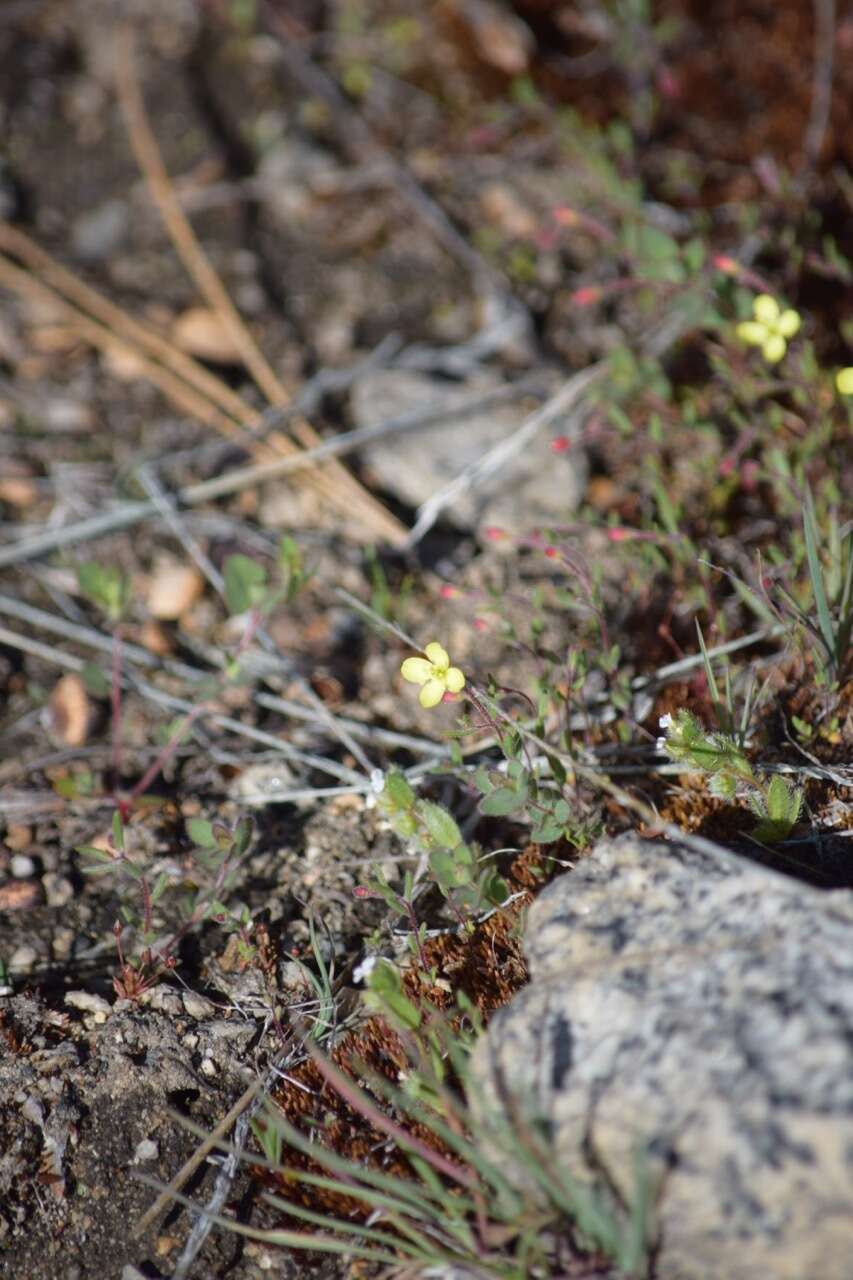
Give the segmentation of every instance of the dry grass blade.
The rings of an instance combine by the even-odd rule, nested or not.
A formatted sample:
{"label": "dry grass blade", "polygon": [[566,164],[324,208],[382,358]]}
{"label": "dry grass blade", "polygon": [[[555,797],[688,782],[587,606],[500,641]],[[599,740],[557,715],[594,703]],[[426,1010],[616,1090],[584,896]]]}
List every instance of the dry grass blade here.
{"label": "dry grass blade", "polygon": [[[236,346],[247,369],[271,405],[282,406],[288,404],[288,393],[259,349],[198,241],[176,195],[148,120],[136,71],[133,33],[129,25],[119,29],[116,84],[132,147],[177,253],[209,305],[215,310]],[[408,534],[403,526],[337,462],[327,465],[328,496],[349,512],[355,512],[373,528],[374,534],[398,543]],[[314,447],[321,439],[307,421],[297,418],[291,427],[303,447]],[[276,452],[291,452],[295,446],[281,432],[269,437],[269,443]]]}
{"label": "dry grass blade", "polygon": [[[238,425],[214,404],[169,370],[150,359],[141,351],[113,333],[110,329],[89,317],[53,289],[0,254],[0,284],[21,296],[39,299],[57,309],[88,343],[105,353],[132,349],[146,378],[160,389],[166,397],[183,412],[195,418],[228,438],[238,437],[242,434]],[[0,243],[5,243],[6,233],[11,229],[0,226]]]}

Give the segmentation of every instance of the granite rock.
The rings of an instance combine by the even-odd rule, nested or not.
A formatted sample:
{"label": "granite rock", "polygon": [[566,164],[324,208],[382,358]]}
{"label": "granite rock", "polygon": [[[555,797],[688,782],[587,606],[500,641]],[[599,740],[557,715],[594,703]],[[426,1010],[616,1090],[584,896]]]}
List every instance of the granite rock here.
{"label": "granite rock", "polygon": [[[441,421],[377,440],[363,450],[363,459],[379,486],[413,509],[519,428],[532,409],[523,402],[497,405],[462,415],[459,410],[462,403],[493,393],[505,384],[496,374],[485,372],[457,382],[414,371],[381,369],[365,372],[354,384],[351,403],[355,427],[371,426],[409,413],[435,412],[442,415]],[[496,526],[519,536],[541,525],[564,522],[576,508],[583,496],[587,465],[580,445],[561,454],[551,450],[551,440],[562,433],[560,422],[544,430],[495,477],[458,500],[447,514],[455,525],[473,528]]]}
{"label": "granite rock", "polygon": [[474,1055],[472,1097],[484,1124],[503,1109],[545,1120],[555,1165],[587,1181],[604,1172],[625,1199],[631,1195],[634,1151],[640,1148],[657,1187],[658,1280],[849,1278],[853,1256],[853,894],[847,891],[820,892],[747,862],[721,861],[683,847],[628,838],[600,843],[589,858],[545,890],[531,908],[525,934],[531,984],[496,1015]]}

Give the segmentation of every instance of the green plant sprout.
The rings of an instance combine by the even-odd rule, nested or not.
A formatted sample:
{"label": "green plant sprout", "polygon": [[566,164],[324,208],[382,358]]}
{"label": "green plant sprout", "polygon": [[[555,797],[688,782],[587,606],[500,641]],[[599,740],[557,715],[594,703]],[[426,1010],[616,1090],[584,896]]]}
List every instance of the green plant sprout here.
{"label": "green plant sprout", "polygon": [[[153,920],[153,908],[171,885],[169,875],[163,871],[152,885],[145,872],[133,859],[128,851],[126,832],[120,813],[116,811],[113,816],[108,850],[85,844],[75,849],[86,861],[82,872],[93,877],[116,872],[120,878],[119,894],[123,899],[120,911],[124,925],[134,930],[141,953],[136,960],[125,958],[122,940],[123,924],[116,920],[114,931],[119,961],[119,973],[112,980],[118,997],[136,1000],[175,967],[178,949],[182,939],[205,920],[213,918],[229,932],[236,932],[247,946],[252,922],[246,908],[235,912],[223,902],[232,886],[252,839],[253,825],[249,819],[240,820],[232,831],[202,819],[190,819],[187,825],[194,847],[192,855],[199,872],[198,883],[187,889],[182,906],[183,922],[166,940],[159,943]],[[136,891],[141,905],[135,906]]]}
{"label": "green plant sprout", "polygon": [[745,790],[749,804],[758,821],[751,834],[755,839],[768,844],[787,839],[798,821],[803,801],[803,790],[789,784],[778,773],[766,782],[757,775],[735,737],[724,733],[712,733],[706,730],[692,713],[684,708],[674,714],[661,717],[660,726],[666,734],[657,741],[658,750],[667,754],[672,761],[707,775],[710,779],[709,788],[712,795],[730,801],[735,799],[740,788]]}
{"label": "green plant sprout", "polygon": [[[83,871],[94,876],[118,871],[126,888],[128,881],[138,889],[139,907],[124,899],[121,909],[122,920],[135,930],[142,954],[135,960],[124,957],[121,922],[114,927],[120,972],[113,980],[118,995],[136,1000],[174,966],[179,941],[207,918],[214,918],[229,931],[238,933],[247,956],[250,952],[251,917],[246,908],[235,914],[225,902],[252,837],[252,823],[244,819],[232,831],[201,818],[192,818],[187,823],[195,864],[201,873],[200,884],[189,890],[182,905],[184,922],[166,942],[154,949],[153,908],[171,884],[164,872],[152,886],[126,849],[125,825],[137,800],[145,795],[194,726],[224,690],[241,679],[244,657],[264,617],[279,602],[291,603],[310,578],[303,565],[301,551],[293,539],[284,535],[279,544],[274,576],[265,566],[239,553],[226,558],[223,569],[225,603],[232,615],[248,614],[246,626],[235,652],[206,688],[207,696],[169,728],[168,739],[147,770],[128,793],[113,792],[116,803],[108,849],[83,844],[76,849],[88,862]],[[121,697],[121,621],[131,602],[130,583],[115,568],[86,563],[77,571],[81,589],[104,613],[115,628],[111,686],[114,775],[117,783],[120,761]],[[319,983],[325,988],[328,976],[320,973]],[[75,785],[70,798],[81,794]]]}
{"label": "green plant sprout", "polygon": [[[386,819],[394,832],[416,853],[422,856],[427,871],[462,924],[473,914],[505,901],[508,891],[505,881],[491,868],[481,866],[479,854],[464,841],[458,825],[450,813],[437,803],[418,797],[410,784],[400,772],[392,771],[386,775],[376,801],[378,810]],[[384,898],[393,909],[402,911],[413,921],[415,940],[419,936],[412,905],[416,877],[409,871],[401,894],[390,888],[380,871],[374,874],[368,886],[370,892]]]}

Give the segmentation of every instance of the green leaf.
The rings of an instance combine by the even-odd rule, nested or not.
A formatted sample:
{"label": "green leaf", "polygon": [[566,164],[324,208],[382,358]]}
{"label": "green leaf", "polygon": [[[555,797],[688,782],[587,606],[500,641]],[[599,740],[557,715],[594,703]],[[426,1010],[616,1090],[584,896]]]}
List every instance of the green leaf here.
{"label": "green leaf", "polygon": [[368,980],[368,1005],[388,1013],[405,1028],[415,1031],[423,1019],[421,1012],[404,993],[401,975],[395,966],[385,959],[379,959],[370,974]]}
{"label": "green leaf", "polygon": [[383,794],[395,809],[404,810],[411,808],[415,800],[415,792],[402,774],[396,771],[391,771],[386,776]]}
{"label": "green leaf", "polygon": [[89,662],[83,666],[81,674],[86,690],[94,697],[100,698],[108,696],[110,692],[110,681],[101,669],[95,663]]}
{"label": "green leaf", "polygon": [[456,848],[462,841],[462,836],[457,824],[451,815],[442,807],[429,801],[422,801],[419,806],[419,815],[424,823],[431,838],[437,845],[451,850]]}
{"label": "green leaf", "polygon": [[151,890],[150,899],[152,904],[156,903],[165,891],[169,884],[169,875],[165,872],[161,872]]}
{"label": "green leaf", "polygon": [[123,851],[125,846],[124,841],[124,829],[120,812],[116,810],[113,815],[112,822],[112,838],[116,849]]}
{"label": "green leaf", "polygon": [[523,808],[527,800],[526,789],[521,791],[514,788],[504,787],[499,787],[481,800],[479,807],[481,813],[488,816],[505,816]]}
{"label": "green leaf", "polygon": [[235,829],[233,837],[233,843],[234,851],[238,856],[242,856],[247,850],[251,841],[254,830],[254,824],[251,818],[246,818],[239,821]]}
{"label": "green leaf", "polygon": [[198,818],[192,818],[187,821],[187,831],[194,844],[202,848],[217,848],[218,842],[211,821]]}
{"label": "green leaf", "polygon": [[790,787],[783,777],[777,774],[773,776],[767,788],[766,795],[767,814],[772,821],[787,821],[793,825],[799,815],[802,799],[802,792]]}
{"label": "green leaf", "polygon": [[[465,845],[452,852],[440,847],[431,851],[429,857],[430,868],[442,891],[446,894],[451,890],[469,884],[473,877],[473,857]],[[460,857],[461,850],[465,850],[467,857]]]}
{"label": "green leaf", "polygon": [[473,776],[473,781],[478,790],[484,795],[489,794],[494,788],[489,771],[483,767],[479,767],[475,772]]}
{"label": "green leaf", "polygon": [[102,849],[89,845],[82,845],[80,846],[75,846],[75,851],[84,857],[90,858],[100,864],[112,865],[116,861],[112,854]]}
{"label": "green leaf", "polygon": [[226,602],[231,615],[239,615],[263,602],[266,593],[267,575],[266,569],[259,563],[242,554],[235,554],[227,557],[224,564],[223,573],[225,584]]}
{"label": "green leaf", "polygon": [[563,833],[564,824],[556,820],[554,816],[550,814],[543,817],[540,823],[534,827],[531,833],[531,839],[534,843],[543,844],[552,843],[559,839]]}
{"label": "green leaf", "polygon": [[818,531],[812,492],[807,488],[803,517],[803,524],[806,552],[820,631],[830,659],[836,659],[836,637],[825,591],[823,570],[818,549]]}
{"label": "green leaf", "polygon": [[114,623],[119,621],[126,608],[130,598],[130,582],[116,566],[103,566],[93,562],[87,562],[77,567],[77,577],[80,590],[97,606],[105,613],[110,621]]}

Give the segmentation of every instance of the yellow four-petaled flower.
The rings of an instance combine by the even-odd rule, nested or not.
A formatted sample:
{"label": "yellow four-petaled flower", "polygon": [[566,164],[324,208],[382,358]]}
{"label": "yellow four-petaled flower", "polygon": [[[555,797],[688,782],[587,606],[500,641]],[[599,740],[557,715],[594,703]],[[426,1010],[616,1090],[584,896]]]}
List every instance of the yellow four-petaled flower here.
{"label": "yellow four-petaled flower", "polygon": [[770,363],[776,363],[782,359],[787,349],[787,341],[797,333],[801,325],[801,318],[795,310],[789,308],[782,311],[776,299],[769,294],[759,294],[753,301],[753,320],[738,324],[736,330],[738,336],[746,343],[761,347],[765,359]]}
{"label": "yellow four-petaled flower", "polygon": [[445,692],[459,693],[465,684],[465,676],[459,668],[451,666],[449,656],[444,648],[435,641],[426,645],[424,652],[427,657],[411,657],[405,660],[400,668],[403,679],[421,686],[419,701],[423,707],[430,708],[440,704]]}

